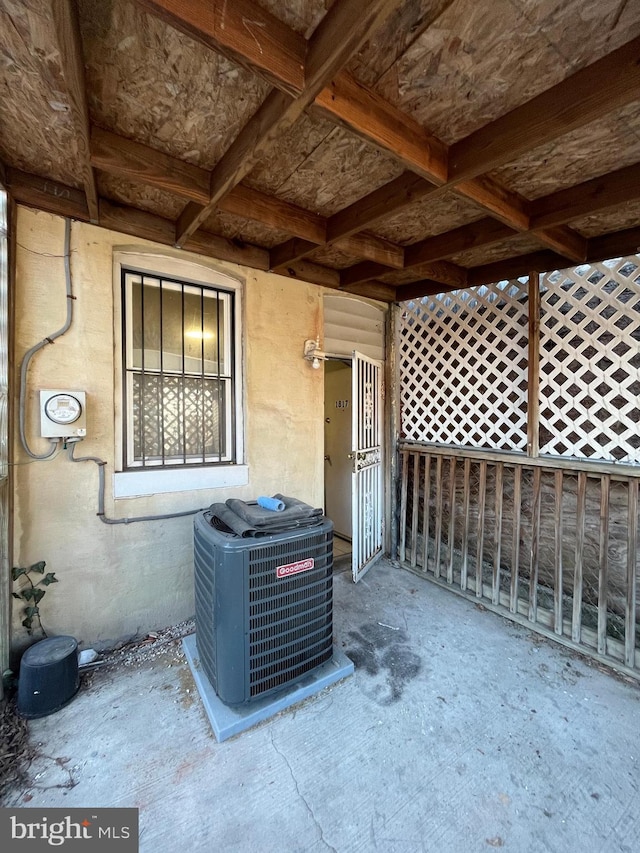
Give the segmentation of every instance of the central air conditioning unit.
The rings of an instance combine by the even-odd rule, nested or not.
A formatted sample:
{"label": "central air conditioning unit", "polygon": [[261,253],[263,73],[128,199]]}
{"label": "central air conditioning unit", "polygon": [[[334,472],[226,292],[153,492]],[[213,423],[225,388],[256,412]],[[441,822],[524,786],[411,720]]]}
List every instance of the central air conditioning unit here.
{"label": "central air conditioning unit", "polygon": [[194,519],[194,536],[196,644],[201,667],[219,698],[230,706],[261,698],[302,678],[332,658],[333,524],[327,518],[315,526],[258,537],[243,538],[214,528],[210,511],[202,511]]}

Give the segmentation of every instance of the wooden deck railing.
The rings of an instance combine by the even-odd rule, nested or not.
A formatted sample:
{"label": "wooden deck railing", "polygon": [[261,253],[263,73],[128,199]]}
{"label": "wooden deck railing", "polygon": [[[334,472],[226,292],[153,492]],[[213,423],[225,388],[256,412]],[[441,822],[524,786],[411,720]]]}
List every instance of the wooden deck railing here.
{"label": "wooden deck railing", "polygon": [[640,471],[630,466],[614,466],[603,463],[578,465],[572,461],[452,448],[404,444],[400,448],[398,557],[402,565],[421,575],[564,644],[640,679],[640,632],[638,628],[638,491]]}

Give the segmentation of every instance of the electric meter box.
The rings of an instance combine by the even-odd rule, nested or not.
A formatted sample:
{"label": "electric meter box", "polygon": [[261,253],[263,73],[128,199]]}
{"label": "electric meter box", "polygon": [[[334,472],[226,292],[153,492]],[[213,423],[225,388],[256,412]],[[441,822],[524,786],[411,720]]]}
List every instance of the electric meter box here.
{"label": "electric meter box", "polygon": [[81,437],[86,436],[86,392],[78,391],[43,389],[40,393],[41,436],[45,438],[58,438]]}

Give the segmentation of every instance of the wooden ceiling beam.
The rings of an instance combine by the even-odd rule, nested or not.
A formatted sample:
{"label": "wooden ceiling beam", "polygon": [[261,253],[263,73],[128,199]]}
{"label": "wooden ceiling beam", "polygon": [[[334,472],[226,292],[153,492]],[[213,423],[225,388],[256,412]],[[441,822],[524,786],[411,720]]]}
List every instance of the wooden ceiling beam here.
{"label": "wooden ceiling beam", "polygon": [[[6,171],[7,188],[11,198],[18,203],[64,217],[89,222],[90,217],[84,192],[75,188],[14,169],[9,167]],[[173,245],[176,225],[173,221],[137,208],[100,198],[98,226],[165,245]],[[249,244],[239,245],[233,241],[201,229],[184,245],[184,250],[220,260],[225,260],[259,270],[267,270],[269,266],[269,250]],[[338,289],[340,284],[338,271],[302,260],[285,274],[312,283]],[[366,296],[391,301],[396,288],[379,282],[369,287]]]}
{"label": "wooden ceiling beam", "polygon": [[587,261],[596,262],[611,258],[638,254],[640,250],[640,227],[634,227],[588,239],[588,246]]}
{"label": "wooden ceiling beam", "polygon": [[313,251],[318,248],[318,244],[314,242],[293,238],[270,249],[270,269],[277,272],[282,268],[289,266],[309,254]]}
{"label": "wooden ceiling beam", "polygon": [[573,230],[565,226],[554,226],[556,227],[541,229],[531,234],[547,247],[576,263],[580,263],[585,261],[587,256],[587,240],[582,236]]}
{"label": "wooden ceiling beam", "polygon": [[142,0],[138,0],[139,4],[180,31],[253,71],[257,71],[271,83],[292,95],[296,95],[304,88],[306,45],[305,39],[269,12],[250,0]]}
{"label": "wooden ceiling beam", "polygon": [[[514,230],[491,218],[486,218],[481,220],[435,236],[406,247],[404,268],[421,267],[419,280],[444,278],[458,287],[464,285],[467,279],[458,272],[463,268],[452,264],[435,266],[435,262],[442,261],[464,251],[501,242],[517,234]],[[341,271],[341,281],[343,285],[366,281],[389,272],[379,265],[363,262]],[[426,274],[426,264],[431,264],[429,277]],[[432,273],[437,270],[436,276]]]}
{"label": "wooden ceiling beam", "polygon": [[268,227],[292,234],[298,238],[320,244],[326,239],[326,221],[324,217],[271,195],[266,194],[242,184],[238,184],[219,202],[218,207],[224,212],[260,223]]}
{"label": "wooden ceiling beam", "polygon": [[90,129],[85,83],[84,61],[77,6],[74,0],[56,0],[51,7],[63,74],[69,102],[70,112],[75,131],[75,137],[78,148],[78,161],[77,166],[85,192],[90,219],[94,222],[98,222],[98,196],[95,178],[91,164],[89,139]]}
{"label": "wooden ceiling beam", "polygon": [[396,301],[401,302],[417,299],[424,297],[452,291],[458,289],[455,285],[447,285],[428,279],[421,279],[421,280],[407,284],[397,286],[396,291]]}
{"label": "wooden ceiling beam", "polygon": [[[178,28],[255,69],[293,97],[291,101],[274,91],[239,137],[211,177],[210,200],[202,209],[192,200],[180,218],[177,229],[177,245],[199,226],[216,203],[222,207],[224,198],[290,124],[311,101],[329,117],[390,154],[418,176],[436,185],[444,185],[476,203],[505,225],[526,233],[530,227],[527,201],[491,180],[485,172],[588,121],[592,117],[632,100],[640,85],[636,62],[640,56],[640,38],[633,41],[449,148],[409,117],[346,72],[331,73],[354,48],[343,34],[357,32],[377,15],[386,15],[393,4],[381,2],[381,10],[367,9],[368,18],[363,18],[363,6],[356,1],[335,3],[308,44],[302,38],[265,11],[245,0],[232,4],[199,0],[138,0]],[[403,193],[403,177],[330,218],[327,233],[328,242],[355,234],[414,201],[419,194]],[[563,223],[538,221],[533,234],[541,243],[577,262],[586,256],[586,242],[575,232],[554,227]],[[247,19],[257,23],[259,39],[248,37]],[[310,239],[307,254],[317,248]],[[374,203],[382,196],[383,211]],[[314,85],[318,90],[313,98],[309,97]],[[305,75],[298,73],[304,63]]]}
{"label": "wooden ceiling beam", "polygon": [[516,159],[521,155],[557,138],[637,99],[640,95],[640,36],[629,42],[508,113],[493,121],[451,146],[449,150],[449,180],[467,180],[488,172]]}
{"label": "wooden ceiling beam", "polygon": [[405,248],[405,267],[415,266],[427,262],[445,259],[462,252],[484,246],[488,246],[500,242],[517,234],[513,229],[491,218],[485,218],[470,224],[426,239]]}
{"label": "wooden ceiling beam", "polygon": [[526,276],[533,270],[537,270],[541,272],[557,269],[561,269],[571,266],[571,261],[551,251],[542,251],[523,255],[492,263],[474,267],[468,269],[468,287],[492,283],[497,281],[513,279]]}
{"label": "wooden ceiling beam", "polygon": [[398,276],[389,270],[384,276],[378,276],[378,278],[386,283],[394,284],[398,287],[416,281],[427,279],[438,282],[444,285],[450,285],[454,288],[459,289],[467,286],[467,269],[461,266],[445,260],[420,265],[411,270],[412,278],[403,282],[393,281]]}
{"label": "wooden ceiling beam", "polygon": [[404,251],[403,247],[368,232],[364,231],[340,239],[333,244],[335,248],[356,258],[364,258],[394,269],[401,269],[404,265]]}
{"label": "wooden ceiling beam", "polygon": [[406,173],[377,189],[330,217],[327,223],[327,241],[331,243],[341,238],[360,232],[378,221],[432,193],[436,192],[438,188],[411,172]]}
{"label": "wooden ceiling beam", "polygon": [[278,269],[277,274],[290,278],[295,278],[314,283],[323,286],[338,289],[340,285],[340,278],[337,270],[315,264],[306,260],[293,261],[290,265]]}
{"label": "wooden ceiling beam", "polygon": [[352,285],[372,280],[379,276],[390,272],[387,267],[371,261],[364,261],[341,271],[340,276],[341,287],[348,287]]}
{"label": "wooden ceiling beam", "polygon": [[135,182],[139,182],[173,194],[186,200],[206,204],[209,198],[210,173],[204,169],[113,133],[94,126],[91,131],[91,161],[94,167],[100,170]]}
{"label": "wooden ceiling beam", "polygon": [[90,215],[85,194],[83,191],[52,180],[43,178],[11,168],[6,169],[6,183],[9,194],[17,202],[41,210],[64,217],[69,217],[83,221],[90,221]]}
{"label": "wooden ceiling beam", "polygon": [[496,181],[485,175],[473,180],[461,182],[451,187],[452,191],[459,195],[472,201],[502,223],[518,231],[523,232],[529,230],[529,214],[527,201],[518,194],[500,185]]}
{"label": "wooden ceiling beam", "polygon": [[[350,30],[363,13],[357,2],[335,4],[335,16],[326,15],[310,42],[303,88],[291,101],[284,94],[274,91],[241,133],[211,176],[208,201],[191,198],[177,225],[177,246],[202,224],[216,204],[222,207],[224,199],[270,148],[276,138],[300,116],[300,103],[306,107],[310,101],[308,89],[325,79],[338,51],[349,52],[353,47],[341,48],[336,35]],[[331,117],[368,141],[386,150],[418,176],[440,186],[447,178],[447,147],[417,123],[345,72],[340,72],[315,97],[315,104]],[[184,7],[172,0],[148,1],[147,5],[185,31],[197,35],[211,46],[221,49],[220,33],[224,30],[225,49],[231,48],[256,67],[255,42],[246,42],[246,33],[234,31],[233,25],[220,23],[224,8],[215,3],[208,9],[203,9],[201,3],[190,0]],[[457,193],[474,201],[508,226],[525,232],[529,224],[524,200],[484,176],[476,180],[462,181],[454,188]],[[327,237],[333,242],[332,235],[346,229],[342,236],[354,235],[376,221],[378,217],[371,195],[331,222]],[[285,56],[302,56],[300,45],[283,24],[276,24],[268,15],[263,27],[272,42],[279,39]],[[577,235],[564,234],[564,243],[558,241],[562,234],[539,232],[542,244],[561,249],[577,261],[581,251]],[[274,260],[286,264],[315,250],[314,241],[310,241],[305,252],[299,239],[283,245],[274,252]],[[415,200],[415,196],[393,194],[398,185],[392,182],[385,197],[382,215],[388,216],[392,209],[398,210]],[[296,86],[287,85],[284,90],[297,94]],[[265,71],[265,60],[257,66]],[[274,76],[282,85],[281,73]],[[267,69],[272,76],[276,66]],[[288,84],[294,83],[290,74]]]}
{"label": "wooden ceiling beam", "polygon": [[531,221],[531,229],[554,227],[608,208],[640,199],[640,164],[634,164],[574,186],[537,199],[530,203]]}
{"label": "wooden ceiling beam", "polygon": [[[210,172],[144,145],[93,126],[91,136],[91,156],[94,167],[106,172],[167,191],[188,201],[206,204],[209,198]],[[218,204],[221,210],[312,241],[318,244],[324,242],[326,235],[326,222],[323,217],[280,199],[239,184]]]}
{"label": "wooden ceiling beam", "polygon": [[341,291],[385,302],[391,303],[396,301],[396,294],[397,288],[393,285],[378,281],[371,281],[364,284],[357,284],[347,287],[341,288]]}
{"label": "wooden ceiling beam", "polygon": [[280,91],[273,89],[254,115],[240,132],[225,154],[215,167],[210,176],[209,199],[205,206],[190,202],[177,220],[175,245],[180,248],[209,216],[222,199],[253,170],[255,166],[268,152],[279,136],[292,126],[303,110],[300,99],[295,100]]}
{"label": "wooden ceiling beam", "polygon": [[416,174],[438,185],[447,180],[447,146],[423,128],[420,124],[358,81],[347,72],[342,72],[316,97],[315,104],[323,114],[343,125],[366,141],[390,153],[397,161]]}
{"label": "wooden ceiling beam", "polygon": [[[387,272],[391,269],[401,269],[404,264],[404,252],[403,248],[366,232],[360,232],[359,234],[337,240],[334,244],[335,248],[356,258],[361,257],[375,263],[382,271]],[[293,238],[272,248],[270,253],[271,263],[271,269],[275,271],[305,257],[320,247],[324,241],[313,242],[302,239]]]}
{"label": "wooden ceiling beam", "polygon": [[[169,192],[188,201],[204,204],[208,202],[210,173],[206,170],[164,153],[94,126],[91,133],[91,160],[94,167],[105,172]],[[268,227],[291,233],[300,241],[308,240],[308,253],[326,241],[326,219],[317,214],[238,183],[217,205],[222,211],[258,222]],[[401,268],[403,264],[403,248],[372,234],[363,233],[338,241],[336,247],[348,254],[374,260],[393,268]],[[285,252],[283,263],[289,263],[293,258]]]}
{"label": "wooden ceiling beam", "polygon": [[176,230],[176,245],[181,246],[205,220],[220,200],[254,168],[286,130],[294,124],[327,83],[359,48],[397,4],[398,0],[336,0],[320,22],[307,44],[304,87],[300,94],[292,98],[283,92],[272,90],[253,117],[245,126],[211,173],[210,201],[203,207],[190,203],[178,219]]}

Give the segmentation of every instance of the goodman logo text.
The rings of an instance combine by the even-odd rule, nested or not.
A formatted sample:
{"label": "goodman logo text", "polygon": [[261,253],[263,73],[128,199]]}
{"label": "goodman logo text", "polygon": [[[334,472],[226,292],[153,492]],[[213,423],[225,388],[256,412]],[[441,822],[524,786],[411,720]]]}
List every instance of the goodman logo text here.
{"label": "goodman logo text", "polygon": [[276,574],[277,578],[283,578],[302,572],[307,571],[314,568],[315,563],[313,558],[308,558],[290,564],[282,565],[276,567]]}

